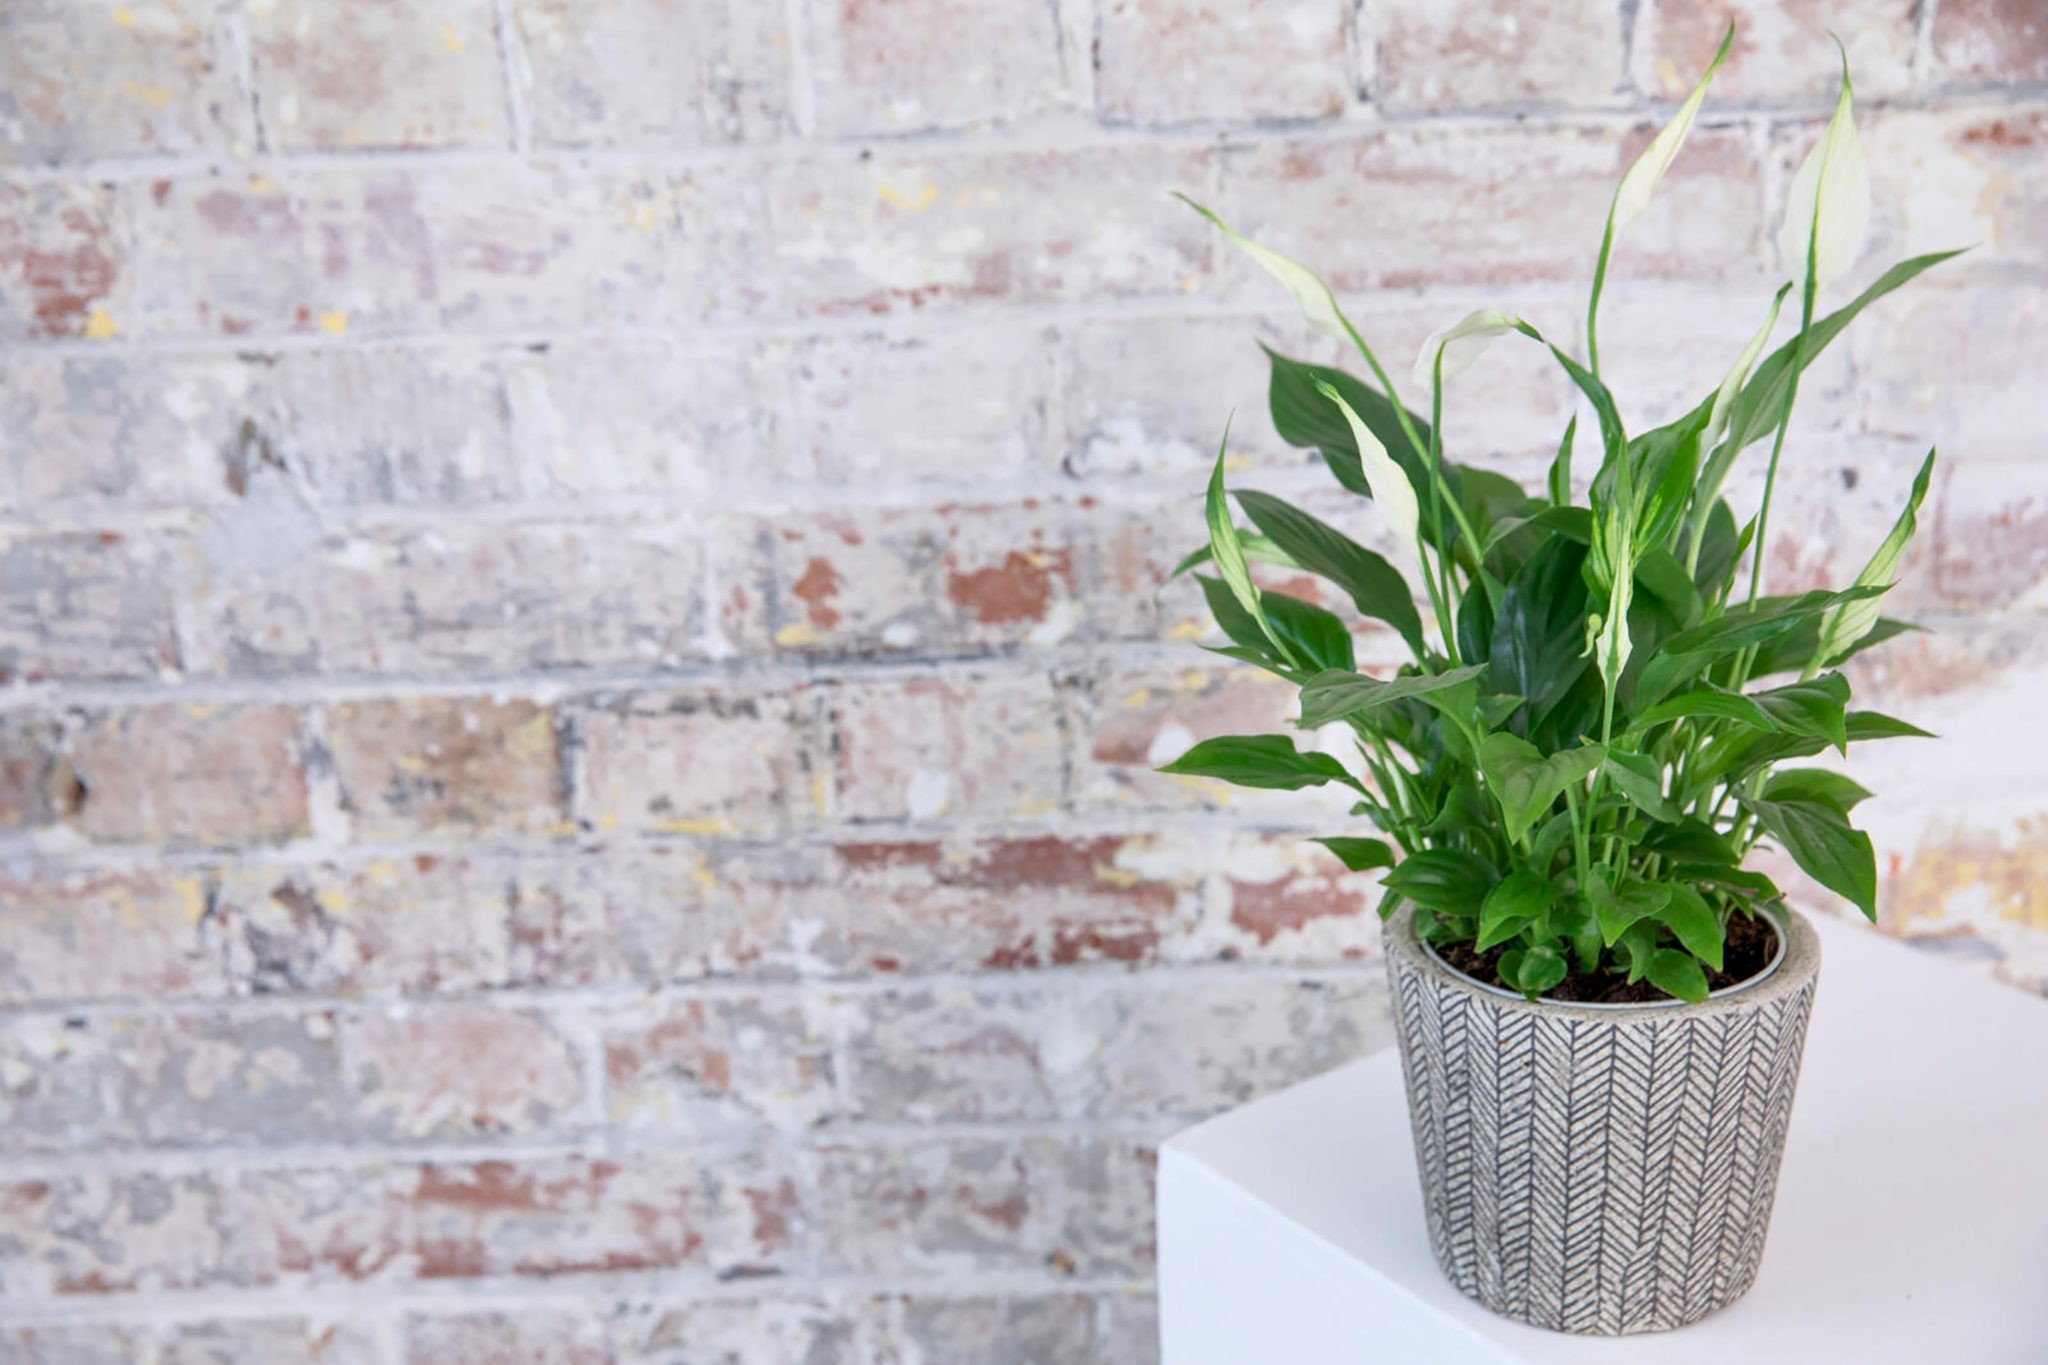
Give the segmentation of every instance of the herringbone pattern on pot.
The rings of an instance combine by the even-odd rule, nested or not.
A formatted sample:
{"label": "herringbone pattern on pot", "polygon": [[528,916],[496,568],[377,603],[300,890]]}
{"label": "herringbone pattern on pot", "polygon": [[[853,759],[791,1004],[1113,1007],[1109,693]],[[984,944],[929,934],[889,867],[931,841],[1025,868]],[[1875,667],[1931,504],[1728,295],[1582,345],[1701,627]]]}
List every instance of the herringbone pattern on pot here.
{"label": "herringbone pattern on pot", "polygon": [[[1439,1264],[1457,1288],[1499,1313],[1555,1330],[1606,1335],[1661,1330],[1693,1322],[1744,1293],[1761,1259],[1817,975],[1817,960],[1787,962],[1774,989],[1752,989],[1702,1007],[1600,1011],[1533,1005],[1480,991],[1422,955],[1411,942],[1388,955],[1429,1233]],[[1389,943],[1405,927],[1406,915],[1390,926]]]}

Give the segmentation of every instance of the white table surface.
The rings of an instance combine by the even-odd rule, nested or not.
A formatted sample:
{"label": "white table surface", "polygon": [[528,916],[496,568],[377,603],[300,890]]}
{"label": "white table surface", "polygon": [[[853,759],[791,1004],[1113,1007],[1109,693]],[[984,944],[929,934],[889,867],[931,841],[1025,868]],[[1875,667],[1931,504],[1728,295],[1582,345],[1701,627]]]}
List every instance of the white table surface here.
{"label": "white table surface", "polygon": [[1705,1365],[1810,1362],[2048,1365],[2048,1003],[1854,925],[1819,918],[1823,967],[1767,1249],[1756,1286],[1733,1306],[1680,1331],[1617,1339],[1564,1336],[1497,1318],[1459,1294],[1442,1278],[1427,1244],[1398,1060],[1393,1048],[1185,1130],[1162,1148],[1158,1190],[1161,1316],[1165,1365],[1349,1365],[1366,1362],[1701,1362]]}

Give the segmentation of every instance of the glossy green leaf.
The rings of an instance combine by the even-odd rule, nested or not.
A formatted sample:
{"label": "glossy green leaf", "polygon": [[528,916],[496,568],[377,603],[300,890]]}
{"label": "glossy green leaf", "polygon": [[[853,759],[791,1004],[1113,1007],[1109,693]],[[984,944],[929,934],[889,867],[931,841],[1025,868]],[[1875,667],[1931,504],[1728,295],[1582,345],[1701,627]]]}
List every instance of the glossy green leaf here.
{"label": "glossy green leaf", "polygon": [[1494,886],[1481,905],[1479,920],[1479,936],[1474,946],[1481,952],[1513,937],[1532,922],[1545,915],[1557,899],[1557,889],[1550,880],[1526,869],[1516,869]]}
{"label": "glossy green leaf", "polygon": [[1555,534],[1507,583],[1493,622],[1487,658],[1489,683],[1496,691],[1526,698],[1533,718],[1540,718],[1552,710],[1586,669],[1583,638],[1587,591],[1582,576],[1585,548]]}
{"label": "glossy green leaf", "polygon": [[1411,854],[1386,875],[1383,885],[1417,904],[1437,910],[1475,915],[1498,879],[1492,867],[1472,854],[1458,850],[1430,849]]}
{"label": "glossy green leaf", "polygon": [[1647,976],[1651,983],[1667,994],[1690,1003],[1706,1001],[1710,992],[1706,977],[1699,963],[1689,953],[1666,948],[1656,950],[1647,968]]}
{"label": "glossy green leaf", "polygon": [[1429,567],[1423,556],[1419,529],[1419,505],[1414,487],[1406,474],[1348,404],[1338,389],[1322,383],[1317,388],[1339,411],[1350,426],[1363,469],[1375,492],[1375,498],[1391,530],[1408,549],[1423,574],[1428,574]]}
{"label": "glossy green leaf", "polygon": [[1719,919],[1700,894],[1690,886],[1673,884],[1665,904],[1655,913],[1655,918],[1673,933],[1682,945],[1710,969],[1719,970],[1723,967],[1723,930]]}
{"label": "glossy green leaf", "polygon": [[1795,768],[1774,772],[1761,792],[1765,799],[1776,801],[1807,800],[1830,806],[1846,815],[1862,802],[1871,798],[1872,793],[1844,774],[1827,769]]}
{"label": "glossy green leaf", "polygon": [[1163,773],[1214,778],[1249,788],[1291,790],[1337,782],[1363,791],[1359,783],[1331,755],[1297,750],[1287,736],[1220,736],[1199,742],[1179,758],[1157,769]]}
{"label": "glossy green leaf", "polygon": [[[1896,578],[1898,564],[1917,527],[1917,513],[1927,493],[1936,457],[1934,450],[1930,449],[1914,480],[1907,505],[1856,581],[1858,587],[1890,588]],[[1822,617],[1817,628],[1818,645],[1807,666],[1811,669],[1838,663],[1879,623],[1876,599],[1862,599],[1833,608]]]}
{"label": "glossy green leaf", "polygon": [[1294,662],[1264,613],[1259,593],[1250,576],[1247,561],[1235,527],[1230,517],[1225,494],[1224,475],[1227,452],[1228,428],[1227,424],[1207,488],[1205,511],[1209,532],[1211,557],[1218,574],[1240,606],[1259,626],[1264,637],[1271,642],[1282,659]]}
{"label": "glossy green leaf", "polygon": [[1509,840],[1519,841],[1537,819],[1546,814],[1568,786],[1582,781],[1600,765],[1606,750],[1594,743],[1556,754],[1546,755],[1529,742],[1507,733],[1495,732],[1481,742],[1479,762],[1501,808]]}
{"label": "glossy green leaf", "polygon": [[1606,755],[1604,767],[1609,778],[1635,807],[1657,820],[1670,822],[1682,819],[1682,812],[1663,792],[1665,765],[1648,755],[1611,748]]}
{"label": "glossy green leaf", "polygon": [[1436,674],[1407,674],[1383,681],[1361,674],[1333,670],[1316,675],[1305,684],[1301,696],[1301,723],[1309,729],[1352,717],[1361,716],[1405,698],[1423,697],[1469,684],[1485,670],[1475,665]]}
{"label": "glossy green leaf", "polygon": [[1850,691],[1847,681],[1838,673],[1829,673],[1816,678],[1749,694],[1750,698],[1770,717],[1775,727],[1785,733],[1818,737],[1846,753],[1846,709]]}
{"label": "glossy green leaf", "polygon": [[1633,924],[1656,915],[1669,903],[1673,888],[1668,884],[1630,880],[1617,887],[1606,869],[1597,867],[1584,887],[1584,893],[1595,913],[1605,941],[1612,946]]}
{"label": "glossy green leaf", "polygon": [[1526,950],[1516,964],[1513,984],[1529,998],[1534,999],[1557,986],[1567,976],[1568,966],[1561,953],[1548,945],[1537,945]]}
{"label": "glossy green leaf", "polygon": [[1236,494],[1239,504],[1255,525],[1299,567],[1329,580],[1347,593],[1360,613],[1393,626],[1419,657],[1424,651],[1422,624],[1406,580],[1385,559],[1319,519],[1269,494],[1244,489]]}
{"label": "glossy green leaf", "polygon": [[1631,733],[1640,732],[1669,721],[1686,718],[1705,718],[1731,721],[1753,729],[1771,731],[1777,728],[1767,711],[1750,697],[1708,685],[1699,685],[1688,691],[1666,698],[1636,715],[1631,722]]}
{"label": "glossy green leaf", "polygon": [[1374,838],[1349,836],[1329,836],[1310,839],[1328,849],[1351,871],[1360,872],[1382,868],[1391,868],[1395,862],[1393,849],[1386,841]]}
{"label": "glossy green leaf", "polygon": [[1875,921],[1876,877],[1874,850],[1867,835],[1851,827],[1842,811],[1813,799],[1768,800],[1738,793],[1738,800],[1785,849],[1802,870],[1824,886],[1848,899]]}
{"label": "glossy green leaf", "polygon": [[[1373,496],[1350,425],[1321,391],[1323,385],[1335,388],[1363,424],[1402,467],[1412,486],[1425,483],[1427,472],[1403,430],[1394,403],[1381,392],[1340,369],[1301,362],[1264,347],[1270,363],[1269,406],[1276,431],[1288,445],[1319,450],[1339,485],[1361,496]],[[1407,419],[1425,445],[1429,439],[1429,423],[1409,412]]]}
{"label": "glossy green leaf", "polygon": [[1284,594],[1262,591],[1260,599],[1269,623],[1291,657],[1299,661],[1305,669],[1350,671],[1355,665],[1353,640],[1343,621],[1327,610]]}
{"label": "glossy green leaf", "polygon": [[[1237,536],[1247,561],[1300,570],[1302,566],[1265,536],[1239,530]],[[1211,562],[1213,557],[1210,547],[1206,544],[1184,555],[1165,576],[1169,581]]]}

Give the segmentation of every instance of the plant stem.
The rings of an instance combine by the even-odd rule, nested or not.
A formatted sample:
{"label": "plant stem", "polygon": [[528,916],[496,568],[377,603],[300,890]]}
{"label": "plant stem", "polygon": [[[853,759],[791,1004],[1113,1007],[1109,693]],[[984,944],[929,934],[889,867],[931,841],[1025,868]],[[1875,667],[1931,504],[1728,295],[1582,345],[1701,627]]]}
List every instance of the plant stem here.
{"label": "plant stem", "polygon": [[1587,313],[1588,370],[1596,377],[1600,374],[1597,342],[1597,312],[1604,288],[1614,237],[1613,208],[1611,205],[1598,254]]}

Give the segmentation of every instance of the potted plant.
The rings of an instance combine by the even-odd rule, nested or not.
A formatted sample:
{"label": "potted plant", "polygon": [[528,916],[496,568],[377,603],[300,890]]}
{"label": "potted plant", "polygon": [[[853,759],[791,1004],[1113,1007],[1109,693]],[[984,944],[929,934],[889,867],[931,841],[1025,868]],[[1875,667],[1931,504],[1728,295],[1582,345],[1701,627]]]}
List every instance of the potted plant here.
{"label": "potted plant", "polygon": [[[1492,1311],[1548,1328],[1605,1335],[1665,1329],[1694,1321],[1745,1292],[1759,1263],[1820,962],[1814,933],[1745,855],[1770,840],[1816,881],[1875,918],[1874,850],[1849,817],[1868,792],[1838,771],[1800,761],[1853,744],[1926,732],[1851,705],[1841,662],[1909,627],[1878,615],[1929,483],[1931,450],[1901,515],[1854,583],[1840,590],[1767,595],[1764,580],[1774,487],[1802,372],[1861,310],[1954,252],[1908,259],[1825,316],[1815,302],[1856,253],[1870,199],[1845,57],[1833,118],[1792,183],[1781,245],[1790,275],[1724,379],[1676,422],[1631,433],[1598,369],[1597,316],[1610,254],[1679,151],[1733,36],[1732,26],[1712,66],[1616,188],[1594,266],[1583,362],[1521,319],[1481,310],[1428,340],[1415,367],[1430,417],[1403,408],[1390,376],[1319,278],[1187,201],[1289,287],[1310,322],[1357,349],[1376,383],[1270,352],[1272,418],[1285,441],[1319,450],[1340,485],[1374,500],[1400,547],[1397,565],[1316,517],[1263,492],[1235,491],[1247,528],[1232,519],[1221,451],[1206,495],[1207,545],[1189,557],[1231,656],[1296,683],[1303,728],[1344,727],[1356,764],[1273,735],[1208,738],[1163,769],[1263,788],[1348,787],[1377,833],[1319,839],[1352,870],[1387,868],[1380,908],[1430,1240],[1446,1276]],[[1447,379],[1505,334],[1543,345],[1597,418],[1597,463],[1576,502],[1574,418],[1538,491],[1447,456],[1439,432]],[[1254,562],[1321,577],[1404,640],[1414,659],[1388,678],[1356,671],[1351,630],[1333,611],[1255,584]],[[1720,495],[1733,462],[1770,437],[1761,506],[1743,520]],[[1798,315],[1797,333],[1766,355],[1781,310]]]}

